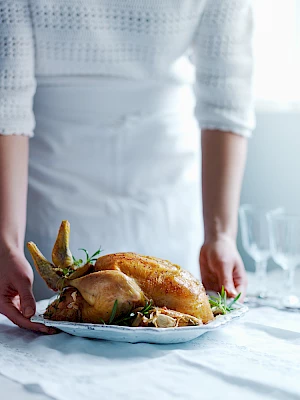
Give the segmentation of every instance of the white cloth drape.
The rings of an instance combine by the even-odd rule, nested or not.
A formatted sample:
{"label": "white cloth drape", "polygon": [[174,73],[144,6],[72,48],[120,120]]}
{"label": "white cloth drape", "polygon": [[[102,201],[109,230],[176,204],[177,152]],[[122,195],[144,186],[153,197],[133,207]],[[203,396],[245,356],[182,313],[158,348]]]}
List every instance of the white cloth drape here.
{"label": "white cloth drape", "polygon": [[[21,330],[13,325],[4,317],[0,315],[0,373],[22,384],[27,390],[45,393],[55,400],[125,400],[148,400],[152,399],[171,400],[178,399],[183,400],[215,400],[223,398],[250,400],[296,400],[300,398],[300,386],[299,382],[300,370],[299,357],[300,335],[300,314],[280,311],[270,308],[259,308],[250,311],[246,317],[236,323],[214,332],[210,332],[191,342],[173,345],[132,344],[91,340],[75,337],[62,333],[52,336],[45,336]],[[274,289],[280,281],[280,275],[276,274],[268,279]],[[1,386],[0,399],[11,398],[10,394]]]}

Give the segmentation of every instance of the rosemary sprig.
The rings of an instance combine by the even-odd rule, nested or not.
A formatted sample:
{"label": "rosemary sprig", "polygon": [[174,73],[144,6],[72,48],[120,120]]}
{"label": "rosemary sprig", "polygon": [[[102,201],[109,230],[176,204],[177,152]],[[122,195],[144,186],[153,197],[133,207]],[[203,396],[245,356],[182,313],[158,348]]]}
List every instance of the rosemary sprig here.
{"label": "rosemary sprig", "polygon": [[125,315],[120,317],[120,318],[115,319],[115,315],[114,308],[117,309],[118,300],[116,300],[113,308],[109,322],[109,324],[120,325],[125,325],[130,326],[130,322],[132,322],[137,315],[139,313],[140,313],[146,316],[146,315],[150,314],[150,313],[153,308],[153,304],[152,300],[146,302],[145,306],[140,310],[140,309],[135,310],[131,310],[126,314]]}
{"label": "rosemary sprig", "polygon": [[70,273],[70,269],[69,268],[65,268],[61,271],[63,272],[63,276],[65,277]]}
{"label": "rosemary sprig", "polygon": [[140,313],[144,315],[148,315],[151,311],[153,308],[153,303],[151,299],[149,302],[147,301],[145,306],[144,306],[142,310],[139,311]]}
{"label": "rosemary sprig", "polygon": [[73,255],[73,262],[76,267],[79,267],[83,265],[81,264],[92,264],[97,260],[97,256],[103,251],[100,246],[100,248],[91,256],[89,256],[89,254],[87,250],[82,248],[78,249],[79,250],[84,251],[86,256],[86,260],[85,261],[82,259],[76,259]]}
{"label": "rosemary sprig", "polygon": [[241,295],[241,293],[239,293],[230,303],[228,307],[232,310],[233,308],[232,309],[233,304],[237,302],[239,299]]}
{"label": "rosemary sprig", "polygon": [[241,293],[239,293],[228,305],[227,302],[227,294],[225,290],[224,286],[222,286],[221,293],[218,293],[218,297],[214,296],[210,296],[209,298],[209,302],[211,307],[214,314],[215,315],[220,315],[218,314],[224,315],[234,310],[234,309],[233,305],[238,301],[241,295]]}
{"label": "rosemary sprig", "polygon": [[128,321],[134,317],[137,315],[131,311],[127,314],[124,316],[117,319],[115,319],[116,312],[117,310],[118,300],[116,299],[114,303],[110,318],[108,324],[112,324],[116,325],[123,324],[128,325]]}
{"label": "rosemary sprig", "polygon": [[73,260],[73,264],[77,267],[79,267],[83,264],[83,260],[81,259],[77,259],[73,256],[72,255]]}
{"label": "rosemary sprig", "polygon": [[132,312],[132,309],[129,313],[124,316],[119,318],[120,319],[115,320],[114,323],[116,325],[124,325],[129,326],[130,324],[130,320],[132,320],[135,316],[136,318],[136,313]]}
{"label": "rosemary sprig", "polygon": [[115,318],[116,313],[118,304],[118,300],[116,299],[113,306],[111,314],[109,320],[109,324],[112,324]]}
{"label": "rosemary sprig", "polygon": [[100,248],[91,256],[89,256],[89,254],[87,250],[82,248],[78,249],[84,251],[86,255],[86,259],[85,261],[82,259],[81,258],[77,259],[73,256],[72,255],[73,261],[73,265],[72,265],[69,267],[63,269],[62,271],[63,277],[67,277],[78,268],[86,264],[92,264],[97,260],[97,256],[102,252],[102,249]]}

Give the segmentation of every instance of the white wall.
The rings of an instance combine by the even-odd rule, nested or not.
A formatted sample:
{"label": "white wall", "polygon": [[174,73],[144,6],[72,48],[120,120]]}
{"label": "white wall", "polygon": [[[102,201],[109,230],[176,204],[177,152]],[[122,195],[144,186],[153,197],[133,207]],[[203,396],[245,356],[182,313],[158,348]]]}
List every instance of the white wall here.
{"label": "white wall", "polygon": [[[241,198],[241,204],[248,203],[265,207],[272,208],[280,206],[284,206],[288,210],[300,214],[300,112],[257,112],[257,127],[249,144],[248,158]],[[253,262],[242,248],[240,233],[238,239],[238,246],[245,263],[247,269],[253,269]],[[271,261],[268,265],[272,268],[275,264]]]}

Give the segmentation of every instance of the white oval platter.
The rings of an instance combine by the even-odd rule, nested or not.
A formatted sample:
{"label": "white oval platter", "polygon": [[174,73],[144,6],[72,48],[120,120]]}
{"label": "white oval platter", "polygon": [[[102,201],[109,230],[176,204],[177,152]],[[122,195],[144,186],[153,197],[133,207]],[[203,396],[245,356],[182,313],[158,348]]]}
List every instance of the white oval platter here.
{"label": "white oval platter", "polygon": [[53,327],[72,335],[87,338],[132,343],[145,343],[166,344],[183,343],[197,338],[205,333],[222,327],[231,323],[245,314],[248,310],[247,306],[240,304],[236,304],[236,308],[228,314],[216,317],[213,321],[205,325],[171,328],[139,327],[133,327],[110,325],[83,323],[76,323],[64,321],[54,321],[44,318],[42,314],[37,314],[31,318],[31,321],[43,324],[49,327]]}

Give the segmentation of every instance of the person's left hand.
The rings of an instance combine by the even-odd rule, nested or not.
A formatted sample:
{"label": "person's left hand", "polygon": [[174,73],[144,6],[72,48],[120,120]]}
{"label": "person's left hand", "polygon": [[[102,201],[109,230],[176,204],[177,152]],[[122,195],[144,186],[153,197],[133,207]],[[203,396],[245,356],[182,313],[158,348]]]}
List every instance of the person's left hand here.
{"label": "person's left hand", "polygon": [[243,262],[238,252],[235,241],[231,238],[226,236],[222,236],[212,239],[206,240],[201,249],[200,254],[200,266],[202,281],[206,290],[211,290],[217,292],[221,291],[223,285],[229,297],[234,297],[239,293],[241,293],[240,301],[244,300],[246,294],[247,284],[247,277]]}

